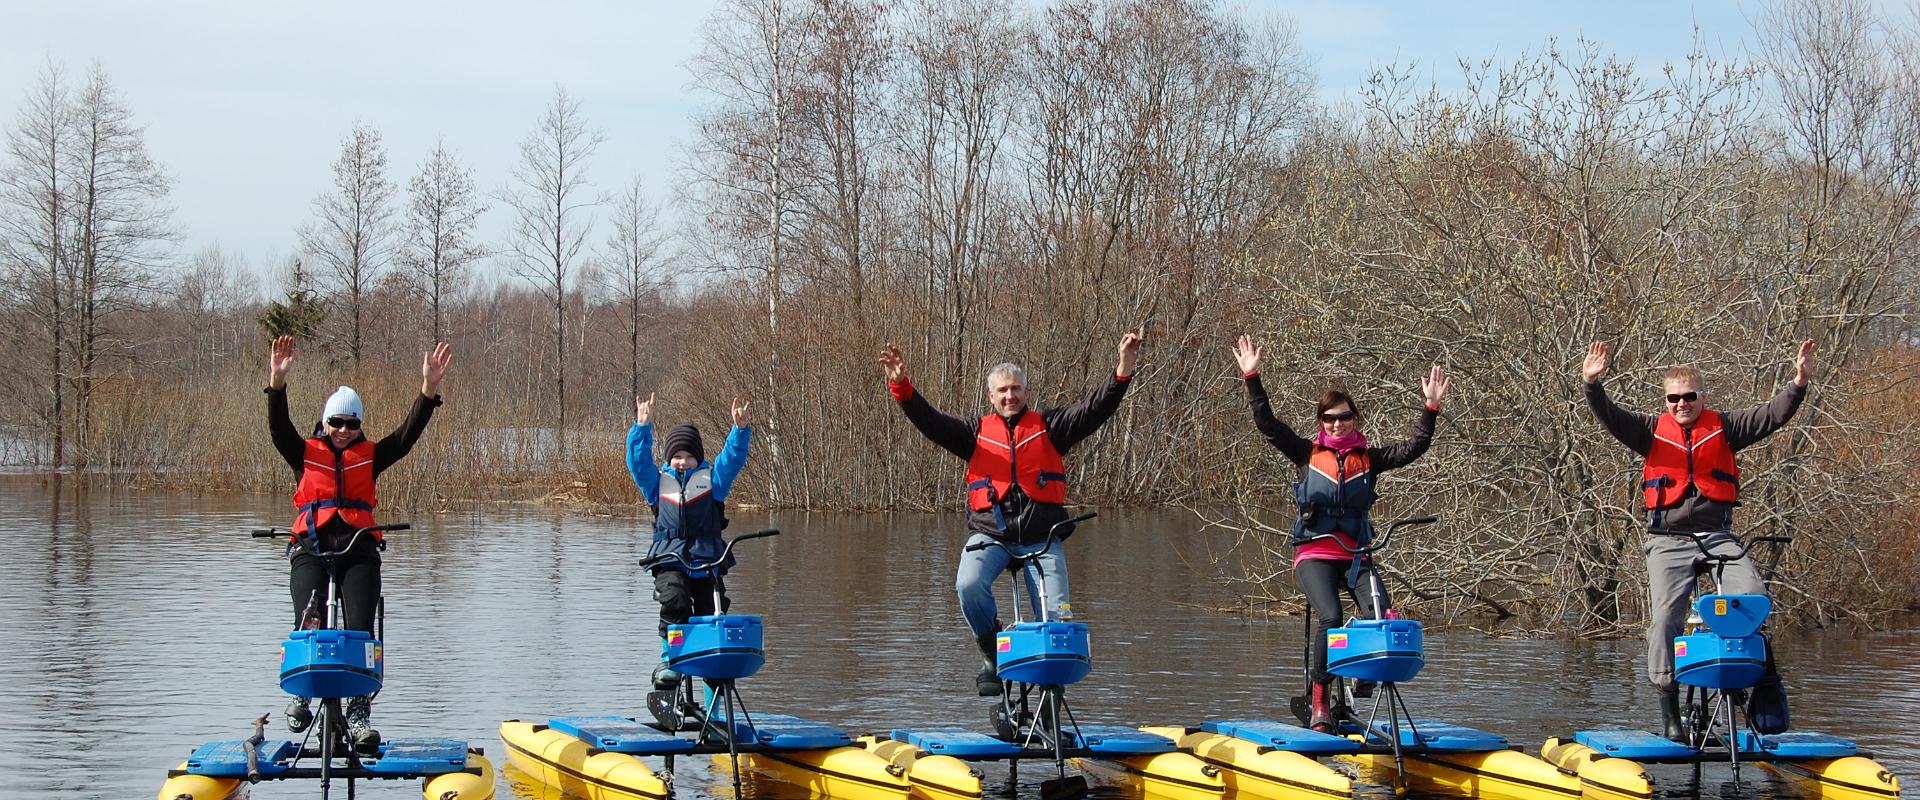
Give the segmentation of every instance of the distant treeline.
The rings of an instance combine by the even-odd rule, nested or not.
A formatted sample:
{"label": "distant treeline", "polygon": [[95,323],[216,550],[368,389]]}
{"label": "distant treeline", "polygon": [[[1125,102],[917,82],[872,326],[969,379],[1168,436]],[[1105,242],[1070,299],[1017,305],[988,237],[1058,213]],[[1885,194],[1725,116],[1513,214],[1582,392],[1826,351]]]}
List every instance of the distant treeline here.
{"label": "distant treeline", "polygon": [[[752,398],[756,440],[734,502],[833,510],[957,510],[961,464],[917,435],[887,397],[875,356],[898,341],[918,389],[947,411],[982,414],[984,370],[1001,360],[1025,364],[1039,406],[1070,402],[1104,381],[1123,330],[1146,331],[1146,360],[1115,419],[1068,458],[1078,503],[1191,506],[1198,522],[1244,530],[1238,565],[1252,605],[1296,604],[1282,546],[1295,470],[1254,433],[1227,343],[1244,331],[1266,348],[1265,376],[1282,419],[1307,427],[1314,397],[1331,385],[1353,391],[1376,440],[1405,435],[1428,364],[1444,363],[1457,378],[1431,452],[1385,479],[1381,517],[1435,512],[1444,523],[1406,537],[1390,560],[1396,591],[1427,617],[1467,615],[1526,630],[1616,632],[1634,627],[1644,603],[1637,462],[1588,415],[1576,373],[1588,341],[1614,343],[1609,389],[1624,404],[1655,410],[1660,372],[1678,362],[1703,368],[1712,405],[1762,403],[1789,379],[1797,341],[1820,341],[1810,398],[1790,427],[1743,454],[1743,529],[1791,533],[1775,592],[1793,619],[1876,622],[1920,607],[1919,305],[1920,53],[1914,23],[1855,0],[1786,0],[1759,14],[1754,53],[1695,53],[1651,74],[1610,58],[1602,43],[1562,42],[1466,73],[1467,90],[1436,93],[1390,68],[1339,108],[1319,102],[1306,50],[1286,20],[1247,20],[1214,3],[1146,0],[1057,1],[1041,11],[997,0],[729,0],[709,21],[695,71],[707,107],[673,192],[685,223],[668,230],[645,186],[593,172],[594,113],[561,90],[531,127],[512,175],[475,176],[442,148],[399,188],[374,121],[349,132],[310,225],[287,233],[300,256],[263,300],[241,266],[210,245],[189,256],[166,210],[167,182],[102,68],[75,82],[53,66],[9,120],[0,193],[0,328],[11,366],[0,417],[38,467],[206,490],[287,491],[290,478],[264,433],[265,345],[271,332],[302,338],[290,391],[302,427],[338,382],[363,391],[375,436],[398,424],[417,386],[419,354],[438,338],[456,348],[444,406],[416,451],[381,484],[385,503],[545,498],[636,505],[622,450],[634,393],[658,393],[657,421],[700,423],[712,451],[725,431],[729,398]],[[512,218],[508,241],[477,241],[474,222],[489,208]],[[1090,546],[1080,558],[1129,558]]]}

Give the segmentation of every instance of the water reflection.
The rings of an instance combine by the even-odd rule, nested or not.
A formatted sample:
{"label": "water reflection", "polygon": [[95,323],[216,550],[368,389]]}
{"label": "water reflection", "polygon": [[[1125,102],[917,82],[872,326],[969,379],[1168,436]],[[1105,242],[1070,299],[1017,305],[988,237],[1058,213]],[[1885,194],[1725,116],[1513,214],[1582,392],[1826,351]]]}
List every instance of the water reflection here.
{"label": "water reflection", "polygon": [[[278,545],[247,538],[247,528],[286,521],[284,504],[272,498],[43,490],[31,482],[0,483],[0,731],[0,797],[120,798],[152,795],[165,771],[202,740],[242,737],[249,718],[285,705],[274,675],[287,616],[286,567]],[[515,507],[415,517],[416,530],[394,535],[386,558],[388,687],[375,707],[375,723],[390,736],[466,736],[502,761],[496,730],[502,719],[616,711],[639,715],[658,647],[650,582],[632,566],[645,553],[646,528],[632,520],[586,517]],[[986,703],[971,692],[977,662],[951,591],[961,536],[957,516],[735,513],[735,530],[779,526],[784,536],[745,544],[731,585],[738,610],[766,617],[768,664],[741,688],[752,709],[814,717],[862,732],[905,725],[986,724]],[[1069,693],[1079,720],[1095,723],[1187,723],[1218,715],[1283,717],[1299,682],[1300,622],[1197,611],[1231,603],[1231,590],[1210,579],[1209,554],[1230,546],[1179,512],[1108,513],[1070,541],[1077,613],[1092,625],[1096,672]],[[1635,673],[1636,641],[1567,642],[1496,639],[1469,632],[1430,634],[1427,670],[1405,689],[1416,713],[1498,731],[1529,747],[1581,723],[1645,725],[1656,712],[1651,689]],[[1920,634],[1835,631],[1781,641],[1798,726],[1858,737],[1896,774],[1920,775],[1920,748],[1902,734],[1920,725]],[[695,758],[682,760],[681,796],[730,796],[730,788]],[[361,790],[369,798],[417,798],[415,783],[378,783]],[[542,797],[502,769],[501,797]],[[1692,796],[1682,769],[1662,772],[1664,790]],[[268,784],[257,797],[306,796],[297,786]],[[1030,764],[1020,772],[1024,797],[1045,774]],[[1710,772],[1701,794],[1716,795],[1723,779]],[[779,788],[756,787],[755,796],[779,799]],[[1005,781],[1005,769],[988,766],[989,780]]]}

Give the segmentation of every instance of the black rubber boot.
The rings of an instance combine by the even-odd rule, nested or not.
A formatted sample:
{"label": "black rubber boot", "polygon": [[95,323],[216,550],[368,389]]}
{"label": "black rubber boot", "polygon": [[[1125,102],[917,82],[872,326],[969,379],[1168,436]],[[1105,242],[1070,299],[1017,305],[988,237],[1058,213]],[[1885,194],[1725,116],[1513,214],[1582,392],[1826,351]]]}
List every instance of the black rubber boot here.
{"label": "black rubber boot", "polygon": [[294,733],[300,733],[306,731],[312,724],[314,716],[309,705],[309,698],[301,697],[295,697],[286,708],[285,715],[288,730]]}
{"label": "black rubber boot", "polygon": [[1686,743],[1686,733],[1682,723],[1679,705],[1679,692],[1677,687],[1671,687],[1660,691],[1660,702],[1664,737],[1675,742]]}
{"label": "black rubber boot", "polygon": [[995,649],[997,631],[999,626],[996,622],[995,631],[976,637],[976,643],[983,660],[983,667],[976,679],[976,687],[979,696],[986,697],[999,696],[1003,690],[1002,683],[997,673],[997,661]]}
{"label": "black rubber boot", "polygon": [[382,739],[378,731],[370,725],[371,696],[361,696],[348,699],[344,710],[347,738],[355,750],[362,753],[375,752]]}

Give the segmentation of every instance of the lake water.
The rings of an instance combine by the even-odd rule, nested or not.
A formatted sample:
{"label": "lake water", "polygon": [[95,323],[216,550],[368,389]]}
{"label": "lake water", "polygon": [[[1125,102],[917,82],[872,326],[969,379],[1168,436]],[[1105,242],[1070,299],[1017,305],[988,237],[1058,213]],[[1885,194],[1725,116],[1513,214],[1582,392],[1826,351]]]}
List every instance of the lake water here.
{"label": "lake water", "polygon": [[[248,539],[247,528],[287,523],[286,501],[270,497],[50,490],[29,478],[0,483],[0,797],[128,798],[153,796],[168,769],[204,740],[245,738],[251,718],[285,707],[274,673],[290,614],[281,544]],[[385,558],[387,686],[375,708],[374,723],[386,736],[463,736],[504,762],[496,728],[503,719],[614,712],[640,716],[659,648],[650,581],[636,569],[649,535],[635,520],[509,508],[384,519],[414,522],[416,530],[394,534]],[[904,725],[961,724],[985,730],[987,702],[972,693],[978,659],[963,629],[951,583],[962,537],[959,515],[849,515],[735,512],[733,531],[778,526],[784,535],[744,544],[729,584],[736,611],[765,617],[768,664],[740,688],[753,710],[801,715],[863,733]],[[1301,620],[1216,613],[1234,598],[1213,564],[1234,542],[1177,511],[1109,511],[1068,542],[1076,616],[1091,624],[1096,672],[1070,693],[1077,719],[1091,723],[1193,724],[1208,716],[1285,716],[1299,682]],[[1638,674],[1639,641],[1502,640],[1467,631],[1428,635],[1427,669],[1404,690],[1415,713],[1503,733],[1533,752],[1544,737],[1582,727],[1657,724],[1654,692]],[[1855,737],[1908,782],[1920,774],[1920,746],[1904,734],[1920,728],[1920,633],[1842,631],[1782,637],[1779,647],[1797,726]],[[418,798],[418,782],[379,782],[361,786],[362,798]],[[682,759],[681,793],[698,798],[709,785],[699,759]],[[315,788],[271,782],[255,787],[256,798],[309,796]],[[1751,768],[1744,772],[1750,794],[1792,796]],[[501,798],[524,796],[503,776]],[[1027,765],[1022,781],[1041,778],[1039,765]]]}

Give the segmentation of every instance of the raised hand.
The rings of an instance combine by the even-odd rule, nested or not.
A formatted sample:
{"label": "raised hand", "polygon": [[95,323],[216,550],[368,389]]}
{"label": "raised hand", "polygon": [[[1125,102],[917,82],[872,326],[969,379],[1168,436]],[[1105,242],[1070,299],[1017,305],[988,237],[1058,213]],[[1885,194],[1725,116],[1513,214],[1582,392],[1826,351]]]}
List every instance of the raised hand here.
{"label": "raised hand", "polygon": [[1816,340],[1808,339],[1801,344],[1795,359],[1796,374],[1793,382],[1797,386],[1805,386],[1809,377],[1809,368],[1811,361],[1811,357],[1816,348]]}
{"label": "raised hand", "polygon": [[1597,341],[1590,343],[1587,354],[1583,362],[1582,371],[1583,380],[1588,383],[1596,382],[1607,370],[1610,365],[1609,346],[1604,342]]}
{"label": "raised hand", "polygon": [[900,384],[907,380],[903,357],[899,348],[895,344],[890,342],[883,351],[878,361],[883,367],[887,381],[891,384]]}
{"label": "raised hand", "polygon": [[1422,389],[1427,407],[1436,410],[1440,409],[1450,386],[1451,381],[1444,368],[1437,364],[1432,367],[1429,375],[1422,378]]}
{"label": "raised hand", "polygon": [[1233,356],[1243,376],[1251,374],[1258,370],[1262,354],[1261,348],[1255,346],[1250,336],[1243,334],[1239,338],[1233,349]]}
{"label": "raised hand", "polygon": [[451,348],[449,344],[442,342],[436,344],[434,348],[423,354],[422,371],[423,381],[421,391],[423,395],[431,397],[438,394],[438,386],[452,360]]}
{"label": "raised hand", "polygon": [[295,354],[295,343],[292,335],[284,335],[274,339],[270,346],[269,371],[269,387],[278,390],[285,389],[285,378],[294,360]]}
{"label": "raised hand", "polygon": [[1118,348],[1119,355],[1115,375],[1122,378],[1130,377],[1138,363],[1143,337],[1140,333],[1129,331],[1121,339]]}
{"label": "raised hand", "polygon": [[645,425],[649,424],[655,397],[654,393],[649,393],[644,401],[639,396],[635,394],[635,416],[637,425]]}
{"label": "raised hand", "polygon": [[740,428],[746,428],[750,426],[750,422],[748,414],[748,408],[751,402],[741,403],[737,397],[732,400],[731,409],[732,421],[734,426]]}

